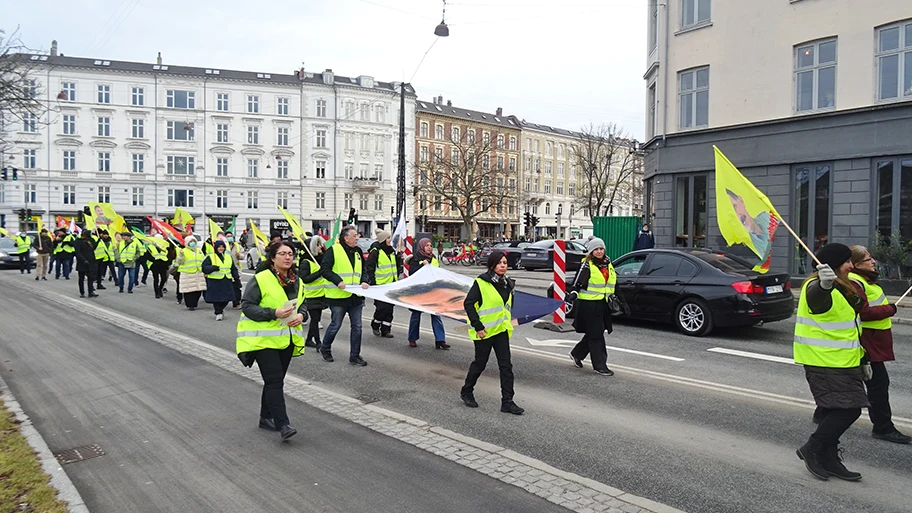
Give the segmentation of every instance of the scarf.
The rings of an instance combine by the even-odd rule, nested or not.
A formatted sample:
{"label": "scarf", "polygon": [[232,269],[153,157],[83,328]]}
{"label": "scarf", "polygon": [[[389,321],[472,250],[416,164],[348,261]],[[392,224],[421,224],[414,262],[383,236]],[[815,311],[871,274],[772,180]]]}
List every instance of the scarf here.
{"label": "scarf", "polygon": [[590,262],[596,265],[606,282],[608,281],[609,277],[609,273],[608,266],[609,262],[607,258],[604,258],[600,260],[595,259],[591,257]]}
{"label": "scarf", "polygon": [[426,244],[432,241],[426,237],[419,240],[418,245],[418,252],[420,255],[429,259],[433,257],[433,248],[429,253],[425,253],[423,249]]}
{"label": "scarf", "polygon": [[854,271],[856,273],[868,280],[872,284],[876,282],[879,277],[879,271],[871,271],[859,269],[856,268]]}
{"label": "scarf", "polygon": [[297,278],[293,271],[289,269],[287,276],[283,276],[276,268],[273,264],[269,267],[273,273],[277,278],[281,286],[285,288],[295,283]]}

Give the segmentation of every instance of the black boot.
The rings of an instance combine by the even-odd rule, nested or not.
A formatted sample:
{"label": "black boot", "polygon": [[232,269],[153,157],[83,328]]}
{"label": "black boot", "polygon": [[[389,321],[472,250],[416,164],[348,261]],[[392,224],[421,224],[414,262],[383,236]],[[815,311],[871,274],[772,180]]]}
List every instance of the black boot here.
{"label": "black boot", "polygon": [[450,349],[451,346],[444,341],[435,341],[435,348],[441,350],[446,350]]}
{"label": "black boot", "polygon": [[828,480],[829,474],[823,464],[824,454],[824,445],[810,437],[809,440],[801,447],[797,449],[796,453],[800,459],[804,461],[807,469],[816,477],[822,480]]}
{"label": "black boot", "polygon": [[843,464],[839,455],[838,442],[837,444],[828,446],[824,449],[822,460],[822,464],[828,474],[847,481],[858,481],[863,477],[860,473],[849,471]]}
{"label": "black boot", "polygon": [[461,398],[464,403],[467,407],[473,408],[477,408],[478,404],[474,397],[472,392],[461,391]]}

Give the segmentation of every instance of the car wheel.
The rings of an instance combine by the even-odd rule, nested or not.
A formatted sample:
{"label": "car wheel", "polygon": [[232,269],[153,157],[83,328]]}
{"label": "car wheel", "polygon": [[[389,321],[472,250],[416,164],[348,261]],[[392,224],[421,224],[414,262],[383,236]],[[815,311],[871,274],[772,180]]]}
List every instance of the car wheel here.
{"label": "car wheel", "polygon": [[674,319],[674,323],[681,332],[689,336],[703,336],[710,332],[712,328],[712,318],[709,309],[704,301],[696,298],[687,298],[680,303],[676,309]]}
{"label": "car wheel", "polygon": [[247,259],[247,265],[249,270],[255,270],[252,257],[249,255],[248,254],[246,261]]}
{"label": "car wheel", "polygon": [[515,262],[514,265],[514,269],[517,270],[524,270],[524,268],[521,257],[518,257]]}

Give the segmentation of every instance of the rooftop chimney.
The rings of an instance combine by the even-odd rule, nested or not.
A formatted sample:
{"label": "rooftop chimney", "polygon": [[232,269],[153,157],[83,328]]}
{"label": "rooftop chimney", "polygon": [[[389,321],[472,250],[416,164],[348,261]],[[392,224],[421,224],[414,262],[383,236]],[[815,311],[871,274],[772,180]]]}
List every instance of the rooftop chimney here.
{"label": "rooftop chimney", "polygon": [[[452,107],[452,102],[451,100],[447,100],[447,106]],[[442,97],[441,100],[442,102]]]}
{"label": "rooftop chimney", "polygon": [[442,95],[438,95],[437,99],[437,103],[441,105],[443,104],[443,97]]}
{"label": "rooftop chimney", "polygon": [[162,61],[161,52],[158,52],[156,63],[157,65],[161,65],[162,63]]}
{"label": "rooftop chimney", "polygon": [[496,116],[501,117],[502,115],[502,108],[498,107],[496,110]]}
{"label": "rooftop chimney", "polygon": [[52,40],[50,51],[50,55],[53,56],[57,56],[58,54],[58,44],[56,40]]}

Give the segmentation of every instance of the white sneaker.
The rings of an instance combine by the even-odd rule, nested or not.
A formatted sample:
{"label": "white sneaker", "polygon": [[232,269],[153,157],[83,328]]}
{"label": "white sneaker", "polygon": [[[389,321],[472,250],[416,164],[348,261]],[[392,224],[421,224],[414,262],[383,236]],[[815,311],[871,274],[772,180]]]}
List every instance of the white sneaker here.
{"label": "white sneaker", "polygon": [[216,317],[216,321],[222,321],[223,319],[223,314],[217,314]]}

